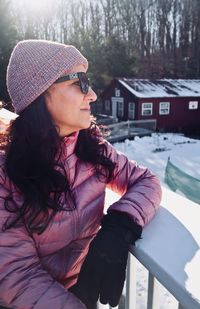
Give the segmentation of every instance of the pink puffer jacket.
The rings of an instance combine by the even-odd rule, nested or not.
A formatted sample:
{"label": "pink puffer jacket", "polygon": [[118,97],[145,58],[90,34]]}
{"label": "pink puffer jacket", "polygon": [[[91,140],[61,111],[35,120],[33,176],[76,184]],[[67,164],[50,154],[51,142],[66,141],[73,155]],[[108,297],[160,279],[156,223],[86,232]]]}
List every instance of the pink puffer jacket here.
{"label": "pink puffer jacket", "polygon": [[[6,219],[12,215],[4,209],[4,197],[12,193],[15,201],[19,206],[22,204],[23,198],[5,176],[3,165],[3,155],[1,155],[0,194],[0,305],[18,309],[42,309],[46,308],[65,309],[85,309],[85,305],[67,289],[75,283],[88,249],[89,243],[98,231],[104,208],[105,191],[107,187],[119,193],[122,197],[110,207],[108,211],[115,210],[128,213],[135,222],[143,226],[151,220],[159,206],[161,195],[159,180],[147,169],[139,166],[133,161],[128,161],[124,155],[119,153],[109,144],[107,145],[110,158],[117,163],[115,171],[115,178],[108,184],[98,181],[90,164],[82,163],[76,156],[74,151],[77,135],[70,138],[65,138],[66,146],[61,159],[64,165],[71,184],[77,208],[73,211],[59,211],[53,221],[41,235],[35,234],[29,235],[25,227],[9,229],[3,232],[2,227]],[[63,196],[63,206],[67,207],[66,203]]]}

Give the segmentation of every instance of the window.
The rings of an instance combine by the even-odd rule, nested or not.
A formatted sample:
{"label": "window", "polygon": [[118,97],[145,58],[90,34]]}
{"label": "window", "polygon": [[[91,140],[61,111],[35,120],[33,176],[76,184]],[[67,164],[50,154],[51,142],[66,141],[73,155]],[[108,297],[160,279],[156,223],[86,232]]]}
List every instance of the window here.
{"label": "window", "polygon": [[131,119],[135,119],[135,103],[131,102],[129,102],[128,109],[128,118]]}
{"label": "window", "polygon": [[120,97],[120,89],[115,88],[115,97]]}
{"label": "window", "polygon": [[143,116],[147,116],[152,115],[153,111],[153,103],[142,103],[142,114]]}
{"label": "window", "polygon": [[124,102],[117,102],[117,116],[119,117],[123,117],[124,115]]}
{"label": "window", "polygon": [[168,115],[170,112],[170,102],[160,102],[159,107],[159,114],[162,115]]}
{"label": "window", "polygon": [[188,106],[190,110],[198,109],[198,101],[189,101],[189,106]]}
{"label": "window", "polygon": [[111,110],[110,105],[110,101],[109,100],[105,100],[105,110],[106,112],[110,112],[110,108]]}

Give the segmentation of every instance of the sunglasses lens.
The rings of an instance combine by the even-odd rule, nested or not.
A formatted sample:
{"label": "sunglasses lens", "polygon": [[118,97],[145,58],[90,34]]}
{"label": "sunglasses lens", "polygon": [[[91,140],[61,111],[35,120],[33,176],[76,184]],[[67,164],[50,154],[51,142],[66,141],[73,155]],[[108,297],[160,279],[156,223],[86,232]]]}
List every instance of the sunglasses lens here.
{"label": "sunglasses lens", "polygon": [[82,72],[80,76],[79,75],[79,79],[81,84],[81,91],[85,94],[87,94],[89,90],[89,80],[86,74]]}

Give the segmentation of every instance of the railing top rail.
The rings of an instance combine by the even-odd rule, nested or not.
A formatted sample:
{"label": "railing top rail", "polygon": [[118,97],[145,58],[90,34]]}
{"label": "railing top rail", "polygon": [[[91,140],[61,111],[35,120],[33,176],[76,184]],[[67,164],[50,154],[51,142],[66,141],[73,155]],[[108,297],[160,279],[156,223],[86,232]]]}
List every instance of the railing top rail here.
{"label": "railing top rail", "polygon": [[138,124],[151,123],[155,123],[156,121],[156,119],[149,119],[145,120],[132,120],[120,122],[113,124],[107,126],[110,128],[120,127],[128,124],[131,125]]}
{"label": "railing top rail", "polygon": [[200,205],[193,202],[173,192],[163,188],[163,197],[160,209],[150,224],[145,227],[143,233],[143,239],[137,242],[136,246],[131,248],[131,252],[180,302],[186,308],[195,309],[200,308],[200,285],[199,281],[200,275],[200,225],[199,221],[200,215]]}

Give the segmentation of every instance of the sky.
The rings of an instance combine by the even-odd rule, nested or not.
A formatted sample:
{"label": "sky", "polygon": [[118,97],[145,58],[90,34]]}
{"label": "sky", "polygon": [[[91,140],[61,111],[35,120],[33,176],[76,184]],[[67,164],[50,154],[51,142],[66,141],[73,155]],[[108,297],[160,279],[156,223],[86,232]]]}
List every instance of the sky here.
{"label": "sky", "polygon": [[12,0],[12,3],[16,6],[21,6],[21,5],[25,7],[26,8],[32,9],[34,11],[40,10],[42,7],[42,9],[46,7],[47,5],[51,5],[51,4],[56,1],[54,0]]}

